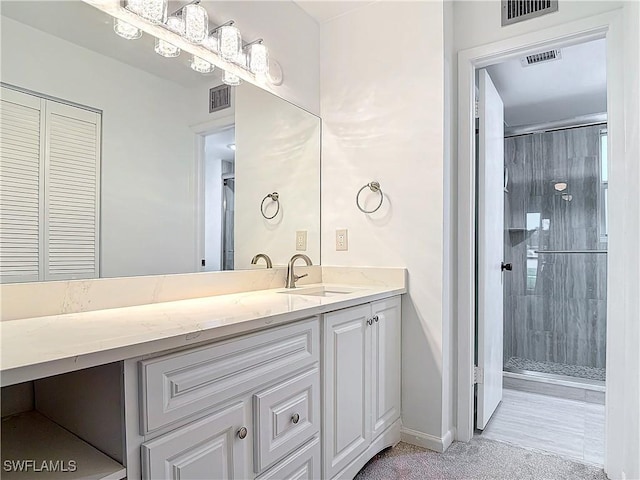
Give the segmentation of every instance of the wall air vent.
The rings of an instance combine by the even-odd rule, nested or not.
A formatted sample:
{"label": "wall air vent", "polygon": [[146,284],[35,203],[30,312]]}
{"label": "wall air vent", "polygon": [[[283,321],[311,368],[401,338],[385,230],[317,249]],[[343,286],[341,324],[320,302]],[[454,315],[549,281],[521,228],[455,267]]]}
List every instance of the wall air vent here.
{"label": "wall air vent", "polygon": [[557,11],[558,9],[558,0],[502,0],[502,26],[504,26],[516,23]]}
{"label": "wall air vent", "polygon": [[211,113],[231,107],[231,93],[230,86],[223,84],[210,89],[209,94],[209,113]]}
{"label": "wall air vent", "polygon": [[542,63],[546,63],[552,61],[558,60],[562,58],[561,50],[550,50],[547,51],[529,55],[520,59],[521,65],[525,67]]}

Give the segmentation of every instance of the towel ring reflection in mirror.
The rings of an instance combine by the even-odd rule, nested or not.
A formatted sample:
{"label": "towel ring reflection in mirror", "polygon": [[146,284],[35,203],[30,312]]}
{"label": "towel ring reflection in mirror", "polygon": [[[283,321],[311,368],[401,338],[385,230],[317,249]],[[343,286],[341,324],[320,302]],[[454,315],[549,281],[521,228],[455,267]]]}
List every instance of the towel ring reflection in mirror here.
{"label": "towel ring reflection in mirror", "polygon": [[[384,197],[379,182],[373,181],[369,183],[364,185],[358,192],[356,196],[356,204],[360,211],[367,214],[373,213],[377,211],[381,206],[383,202]],[[360,204],[360,200],[359,198],[362,191],[368,187],[373,193],[379,193],[380,197],[379,203],[374,209],[370,210],[365,210]]]}
{"label": "towel ring reflection in mirror", "polygon": [[[267,194],[263,199],[261,203],[261,213],[264,218],[269,220],[275,218],[279,212],[280,208],[279,194],[276,192],[272,192],[274,193]],[[265,201],[270,198],[272,201],[276,202],[277,206],[276,212],[272,216],[268,216],[265,212]]]}

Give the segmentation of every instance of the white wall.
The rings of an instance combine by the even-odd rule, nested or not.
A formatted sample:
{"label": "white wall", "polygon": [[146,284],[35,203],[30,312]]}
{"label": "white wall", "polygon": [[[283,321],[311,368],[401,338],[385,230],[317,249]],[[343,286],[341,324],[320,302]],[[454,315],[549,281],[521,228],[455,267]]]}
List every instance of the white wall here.
{"label": "white wall", "polygon": [[194,172],[194,139],[189,127],[188,92],[175,84],[9,19],[2,16],[1,81],[41,93],[103,110],[102,120],[101,211],[101,276],[108,277],[160,273],[176,273],[194,271],[195,253]]}
{"label": "white wall", "polygon": [[[449,200],[445,198],[446,169],[444,163],[444,52],[443,5],[439,2],[390,2],[382,1],[360,7],[321,25],[320,61],[321,65],[321,115],[323,120],[322,225],[322,260],[324,265],[362,265],[407,267],[410,293],[403,300],[403,333],[402,420],[407,440],[413,434],[412,441],[442,449],[443,438],[451,427],[449,397],[451,368],[448,341],[450,322],[447,270],[448,255],[444,213]],[[385,194],[383,207],[376,214],[366,215],[357,210],[355,196],[359,188],[372,180],[378,180]],[[349,251],[335,252],[335,230],[339,228],[349,229]],[[370,193],[361,197],[374,205],[375,196]]]}
{"label": "white wall", "polygon": [[[315,265],[320,263],[320,143],[320,122],[319,118],[269,93],[257,88],[244,88],[236,95],[236,153],[235,176],[236,180],[235,201],[236,211],[243,214],[235,216],[234,229],[234,268],[249,268],[252,257],[258,253],[266,253],[275,265],[285,265],[294,253],[303,253],[309,256]],[[271,221],[262,217],[260,210],[261,202],[266,195],[275,192],[279,193],[280,211]],[[298,230],[307,230],[307,251],[296,252],[296,234]],[[266,216],[273,216],[277,210],[276,203],[267,198],[265,202]]]}
{"label": "white wall", "polygon": [[501,25],[501,2],[497,0],[488,1],[484,0],[476,1],[455,0],[453,4],[453,8],[455,20],[454,35],[455,50],[460,50],[475,47],[508,38],[576,20],[619,8],[624,2],[616,0],[606,0],[560,1],[558,11],[537,18],[503,27]]}

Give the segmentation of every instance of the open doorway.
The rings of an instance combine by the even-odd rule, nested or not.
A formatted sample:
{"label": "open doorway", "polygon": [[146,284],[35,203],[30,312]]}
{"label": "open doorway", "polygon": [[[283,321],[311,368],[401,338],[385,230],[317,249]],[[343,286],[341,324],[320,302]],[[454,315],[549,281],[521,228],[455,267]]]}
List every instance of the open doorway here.
{"label": "open doorway", "polygon": [[477,69],[476,86],[478,101],[477,138],[477,314],[475,359],[477,367],[475,425],[482,436],[560,454],[577,460],[600,465],[604,464],[607,249],[607,201],[608,197],[606,39],[597,39],[560,48],[549,48]]}
{"label": "open doorway", "polygon": [[202,271],[234,270],[234,250],[235,172],[235,126],[228,126],[204,135],[204,153],[202,157],[203,187],[204,240],[203,247]]}

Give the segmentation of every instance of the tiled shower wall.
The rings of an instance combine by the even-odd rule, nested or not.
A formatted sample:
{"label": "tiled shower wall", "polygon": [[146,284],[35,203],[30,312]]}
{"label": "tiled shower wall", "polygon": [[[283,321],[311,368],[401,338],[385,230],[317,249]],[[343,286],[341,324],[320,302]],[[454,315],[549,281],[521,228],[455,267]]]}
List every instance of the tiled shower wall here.
{"label": "tiled shower wall", "polygon": [[[509,177],[505,199],[505,261],[513,263],[513,271],[504,274],[504,345],[505,363],[511,356],[536,361],[596,367],[605,367],[606,297],[606,254],[534,253],[543,250],[606,250],[606,239],[601,223],[601,195],[600,134],[604,124],[552,132],[519,136],[505,139],[505,162]],[[567,188],[561,192],[555,188],[559,182],[567,183]]]}

